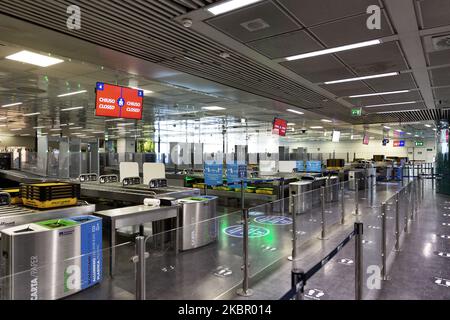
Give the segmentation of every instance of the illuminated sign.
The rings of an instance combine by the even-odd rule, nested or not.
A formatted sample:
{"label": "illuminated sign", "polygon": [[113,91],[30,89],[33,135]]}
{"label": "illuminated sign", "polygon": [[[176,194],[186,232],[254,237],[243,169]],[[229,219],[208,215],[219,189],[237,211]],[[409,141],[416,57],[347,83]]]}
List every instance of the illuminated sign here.
{"label": "illuminated sign", "polygon": [[422,141],[416,141],[415,144],[416,147],[423,147],[424,146],[424,142]]}
{"label": "illuminated sign", "polygon": [[273,124],[273,128],[272,133],[275,134],[282,136],[286,136],[287,126],[287,121],[282,119],[276,118],[275,117]]}
{"label": "illuminated sign", "polygon": [[98,116],[132,119],[142,120],[143,99],[145,93],[141,90],[113,85],[97,82],[96,87],[96,107],[95,115]]}
{"label": "illuminated sign", "polygon": [[362,114],[362,108],[355,108],[350,112],[352,112],[352,116],[361,116]]}
{"label": "illuminated sign", "polygon": [[370,138],[369,135],[365,134],[363,140],[363,144],[365,145],[369,145]]}
{"label": "illuminated sign", "polygon": [[394,147],[405,147],[405,141],[403,140],[396,140],[398,141],[394,141],[393,144]]}

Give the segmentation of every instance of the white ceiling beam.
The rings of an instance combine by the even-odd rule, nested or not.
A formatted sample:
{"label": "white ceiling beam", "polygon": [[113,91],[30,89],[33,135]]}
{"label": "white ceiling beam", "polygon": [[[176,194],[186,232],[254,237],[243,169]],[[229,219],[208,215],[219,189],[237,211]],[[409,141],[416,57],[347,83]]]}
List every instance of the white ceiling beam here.
{"label": "white ceiling beam", "polygon": [[435,108],[435,103],[431,87],[431,83],[427,68],[427,65],[424,50],[420,36],[414,4],[412,0],[385,0],[385,6],[392,23],[398,34],[400,44],[403,49],[406,58],[411,68],[422,95],[427,108]]}

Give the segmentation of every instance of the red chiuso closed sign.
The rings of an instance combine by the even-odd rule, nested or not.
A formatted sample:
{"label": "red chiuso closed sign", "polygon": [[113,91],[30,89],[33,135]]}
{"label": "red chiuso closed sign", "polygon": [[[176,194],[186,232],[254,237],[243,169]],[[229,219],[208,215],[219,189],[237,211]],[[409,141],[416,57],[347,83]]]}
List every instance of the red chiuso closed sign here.
{"label": "red chiuso closed sign", "polygon": [[95,115],[100,116],[122,118],[142,120],[143,99],[145,93],[141,90],[113,85],[97,82],[96,87],[96,110]]}

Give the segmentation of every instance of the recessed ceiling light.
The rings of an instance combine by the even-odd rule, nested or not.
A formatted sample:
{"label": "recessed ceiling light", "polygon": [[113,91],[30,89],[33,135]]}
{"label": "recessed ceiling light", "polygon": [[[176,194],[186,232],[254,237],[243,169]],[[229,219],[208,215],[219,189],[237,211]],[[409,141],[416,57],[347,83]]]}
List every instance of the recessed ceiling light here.
{"label": "recessed ceiling light", "polygon": [[6,57],[6,59],[17,61],[30,64],[35,65],[42,67],[46,67],[50,66],[64,62],[64,60],[59,59],[39,54],[24,50],[15,54]]}
{"label": "recessed ceiling light", "polygon": [[349,82],[356,81],[365,80],[385,77],[396,76],[400,74],[397,72],[390,72],[392,73],[388,73],[373,75],[360,77],[350,78],[338,80],[324,82],[324,84],[328,85],[329,84],[333,84]]}
{"label": "recessed ceiling light", "polygon": [[288,126],[294,126],[297,124],[293,123],[287,123]]}
{"label": "recessed ceiling light", "polygon": [[120,126],[122,126],[120,127],[127,126],[134,125],[134,123],[121,123],[117,125]]}
{"label": "recessed ceiling light", "polygon": [[433,128],[433,131],[437,131],[437,129],[435,128]]}
{"label": "recessed ceiling light", "polygon": [[254,3],[260,2],[262,0],[232,0],[213,6],[209,7],[207,10],[214,15],[218,15],[238,9]]}
{"label": "recessed ceiling light", "polygon": [[427,124],[424,125],[426,126],[424,127],[431,128],[431,125]]}
{"label": "recessed ceiling light", "polygon": [[39,129],[44,129],[47,127],[43,126],[36,126],[38,127],[34,127],[32,128],[36,130]]}
{"label": "recessed ceiling light", "polygon": [[287,109],[286,111],[297,114],[302,115],[305,113],[297,110],[291,109]]}
{"label": "recessed ceiling light", "polygon": [[381,104],[373,105],[363,106],[366,108],[378,107],[391,106],[400,105],[411,104],[418,103],[418,101],[409,101],[407,102],[403,102],[393,103]]}
{"label": "recessed ceiling light", "polygon": [[86,90],[82,90],[80,91],[72,92],[58,95],[57,97],[63,97],[75,95],[85,93],[88,91]]}
{"label": "recessed ceiling light", "polygon": [[413,134],[409,132],[405,133],[408,135],[412,135]]}
{"label": "recessed ceiling light", "polygon": [[410,92],[412,90],[402,90],[398,91],[385,92],[375,93],[368,94],[354,95],[348,97],[350,98],[357,98],[364,97],[379,96],[388,95],[404,93]]}
{"label": "recessed ceiling light", "polygon": [[323,127],[321,126],[313,126],[309,128],[313,129],[323,129]]}
{"label": "recessed ceiling light", "polygon": [[40,115],[40,112],[36,112],[36,113],[23,114],[24,117],[29,117],[33,116]]}
{"label": "recessed ceiling light", "polygon": [[390,111],[376,112],[376,114],[383,114],[398,113],[409,112],[420,111],[420,109],[413,109],[409,110],[404,110]]}
{"label": "recessed ceiling light", "polygon": [[9,118],[7,117],[0,117],[0,120],[7,120]]}
{"label": "recessed ceiling light", "polygon": [[388,126],[384,126],[385,129],[390,129],[392,128]]}
{"label": "recessed ceiling light", "polygon": [[332,123],[333,121],[327,119],[323,119],[320,121],[328,123]]}
{"label": "recessed ceiling light", "polygon": [[60,131],[63,129],[59,128],[54,128],[50,129],[50,131]]}
{"label": "recessed ceiling light", "polygon": [[121,121],[124,119],[122,118],[116,118],[112,119],[108,119],[104,121],[107,122]]}
{"label": "recessed ceiling light", "polygon": [[15,103],[3,105],[1,107],[3,108],[16,106],[24,104],[21,102],[17,102],[19,103]]}
{"label": "recessed ceiling light", "polygon": [[381,44],[381,40],[377,39],[378,40],[373,40],[347,45],[321,50],[316,51],[302,54],[298,55],[292,56],[285,58],[286,61],[291,61],[308,58],[323,55],[335,53],[354,49],[371,46]]}
{"label": "recessed ceiling light", "polygon": [[246,123],[246,119],[242,118],[241,120],[241,124],[245,124]]}
{"label": "recessed ceiling light", "polygon": [[227,108],[216,106],[209,106],[207,107],[202,107],[203,110],[214,111],[224,110]]}
{"label": "recessed ceiling light", "polygon": [[62,109],[59,111],[70,111],[82,109],[85,107],[82,106],[78,106],[80,107],[74,107]]}
{"label": "recessed ceiling light", "polygon": [[102,131],[95,131],[91,133],[95,134],[104,134],[104,132]]}
{"label": "recessed ceiling light", "polygon": [[10,131],[20,131],[23,129],[21,128],[13,128],[15,129],[10,129]]}

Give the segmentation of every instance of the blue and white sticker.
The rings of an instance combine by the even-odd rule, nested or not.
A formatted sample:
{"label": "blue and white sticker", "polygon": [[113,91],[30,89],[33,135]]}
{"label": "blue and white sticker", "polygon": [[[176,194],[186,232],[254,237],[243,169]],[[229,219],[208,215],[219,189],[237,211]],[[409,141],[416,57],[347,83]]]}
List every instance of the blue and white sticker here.
{"label": "blue and white sticker", "polygon": [[293,221],[291,218],[283,216],[259,216],[254,219],[254,221],[261,224],[272,225],[290,225],[294,222]]}

